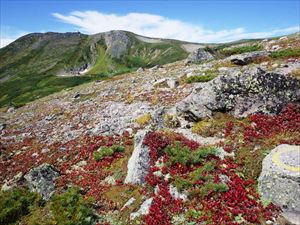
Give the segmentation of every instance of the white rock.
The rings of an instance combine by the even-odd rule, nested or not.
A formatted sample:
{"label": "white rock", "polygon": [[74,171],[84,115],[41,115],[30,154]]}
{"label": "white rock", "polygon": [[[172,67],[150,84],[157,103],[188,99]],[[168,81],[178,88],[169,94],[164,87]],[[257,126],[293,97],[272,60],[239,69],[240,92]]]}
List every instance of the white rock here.
{"label": "white rock", "polygon": [[124,205],[121,209],[121,211],[122,211],[127,208],[135,202],[137,200],[133,197],[131,197]]}
{"label": "white rock", "polygon": [[187,199],[187,194],[185,193],[180,193],[177,189],[177,188],[171,185],[169,187],[169,191],[171,195],[172,196],[176,199],[180,199],[184,201],[188,200]]}
{"label": "white rock", "polygon": [[138,217],[142,215],[147,215],[149,212],[149,210],[153,200],[153,198],[148,198],[150,199],[145,200],[142,204],[139,210],[136,212],[130,214],[130,219],[133,220]]}
{"label": "white rock", "polygon": [[169,88],[173,88],[172,89],[177,87],[178,85],[179,87],[179,81],[173,78],[169,78],[168,80],[167,78],[167,84]]}

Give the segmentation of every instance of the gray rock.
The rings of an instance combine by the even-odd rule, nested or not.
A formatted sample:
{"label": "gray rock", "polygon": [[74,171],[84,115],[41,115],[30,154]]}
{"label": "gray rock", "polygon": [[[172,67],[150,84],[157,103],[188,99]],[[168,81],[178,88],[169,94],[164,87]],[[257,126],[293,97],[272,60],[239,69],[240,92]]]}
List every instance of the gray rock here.
{"label": "gray rock", "polygon": [[176,105],[178,114],[183,115],[188,121],[196,121],[207,117],[211,117],[214,111],[230,112],[237,117],[245,117],[254,113],[277,113],[289,102],[299,103],[300,95],[300,81],[296,79],[277,73],[268,73],[259,68],[250,68],[242,73],[238,70],[232,69],[209,82],[197,84],[191,94]]}
{"label": "gray rock", "polygon": [[154,66],[150,68],[149,67],[149,71],[155,71],[159,69],[159,68],[163,68],[159,65],[156,65]]}
{"label": "gray rock", "polygon": [[203,62],[214,59],[215,57],[208,51],[203,48],[200,48],[196,50],[189,55],[186,61],[186,63],[198,63]]}
{"label": "gray rock", "polygon": [[150,167],[150,151],[148,147],[143,144],[143,141],[145,137],[149,132],[149,130],[141,130],[136,133],[136,134],[134,138],[134,150],[131,157],[130,158],[127,166],[128,170],[127,175],[125,179],[125,183],[138,184],[142,184],[144,183],[144,179],[147,174]]}
{"label": "gray rock", "polygon": [[55,179],[59,177],[60,175],[58,171],[55,168],[48,164],[43,164],[29,171],[29,173],[24,176],[28,184],[29,188],[31,191],[39,193],[45,201],[49,200],[52,195],[54,194],[55,190],[55,185],[54,183]]}
{"label": "gray rock", "polygon": [[161,107],[157,109],[152,113],[151,117],[152,115],[152,119],[157,126],[158,128],[162,128],[164,125],[164,119],[165,111],[166,113],[165,107]]}
{"label": "gray rock", "polygon": [[262,197],[262,199],[269,200],[271,201],[282,209],[287,220],[291,220],[294,215],[300,215],[300,146],[283,144],[278,146],[274,149],[267,155],[263,161],[262,171],[258,180],[259,182],[258,186]]}
{"label": "gray rock", "polygon": [[168,87],[173,89],[174,88],[178,87],[179,85],[179,81],[173,78],[169,78],[168,80],[167,78],[167,83]]}
{"label": "gray rock", "polygon": [[267,54],[267,52],[263,51],[254,51],[256,52],[252,52],[244,53],[240,54],[231,56],[228,58],[233,64],[240,65],[246,65],[252,62],[253,62],[254,59],[261,56],[266,56]]}

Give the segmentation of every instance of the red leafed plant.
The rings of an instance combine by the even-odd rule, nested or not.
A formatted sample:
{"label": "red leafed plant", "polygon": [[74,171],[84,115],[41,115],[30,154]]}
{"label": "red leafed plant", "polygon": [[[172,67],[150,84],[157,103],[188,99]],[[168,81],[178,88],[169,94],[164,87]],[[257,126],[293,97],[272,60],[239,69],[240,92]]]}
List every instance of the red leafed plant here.
{"label": "red leafed plant", "polygon": [[[222,160],[217,157],[212,156],[208,156],[205,162],[192,165],[186,165],[178,163],[172,165],[168,163],[169,159],[168,155],[164,152],[164,148],[169,145],[173,145],[175,141],[181,140],[181,146],[189,146],[191,151],[195,151],[195,148],[201,146],[177,135],[169,135],[153,132],[147,136],[144,143],[150,147],[152,161],[152,166],[146,178],[146,182],[149,187],[145,189],[146,195],[153,197],[153,201],[150,208],[148,215],[143,216],[143,223],[150,225],[171,224],[173,216],[192,210],[202,212],[197,218],[186,217],[190,222],[214,224],[238,224],[237,218],[249,223],[261,223],[261,220],[272,220],[277,214],[278,208],[271,204],[265,208],[259,200],[259,196],[255,190],[255,184],[254,180],[241,178],[237,175],[238,165],[231,159],[226,159]],[[155,175],[158,170],[163,174],[169,173],[173,176],[181,177],[190,183],[187,190],[190,194],[189,198],[190,204],[188,205],[179,199],[175,199],[169,192],[169,184],[174,185],[174,178],[166,180],[162,177]],[[220,187],[221,181],[220,175],[227,176],[226,184],[222,191],[218,191],[210,188],[205,195],[198,194],[205,188],[208,183],[205,179],[214,178],[210,183],[211,187]],[[207,171],[199,175],[197,180],[189,181],[188,177],[196,171],[213,161],[215,161],[214,168]],[[159,158],[164,164],[161,168],[154,166],[154,162]]]}

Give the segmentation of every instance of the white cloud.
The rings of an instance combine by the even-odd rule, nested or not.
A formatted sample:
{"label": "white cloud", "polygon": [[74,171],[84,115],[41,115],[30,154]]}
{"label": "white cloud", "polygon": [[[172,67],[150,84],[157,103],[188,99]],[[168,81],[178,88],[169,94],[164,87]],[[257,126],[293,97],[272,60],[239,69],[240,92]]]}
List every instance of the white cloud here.
{"label": "white cloud", "polygon": [[190,24],[179,20],[171,19],[158,15],[143,13],[130,13],[125,15],[109,14],[96,11],[74,11],[69,14],[65,15],[58,13],[51,14],[62,22],[73,25],[74,28],[84,33],[93,34],[113,30],[127,30],[142,35],[152,37],[169,38],[194,42],[226,42],[246,38],[261,38],[291,33],[299,31],[299,26],[295,26],[282,29],[277,29],[264,32],[257,32],[249,33],[243,28],[227,29],[216,31],[202,28],[202,26]]}
{"label": "white cloud", "polygon": [[0,48],[4,47],[14,41],[18,38],[29,33],[29,32],[24,31],[20,30],[17,29],[9,26],[1,25],[0,32]]}

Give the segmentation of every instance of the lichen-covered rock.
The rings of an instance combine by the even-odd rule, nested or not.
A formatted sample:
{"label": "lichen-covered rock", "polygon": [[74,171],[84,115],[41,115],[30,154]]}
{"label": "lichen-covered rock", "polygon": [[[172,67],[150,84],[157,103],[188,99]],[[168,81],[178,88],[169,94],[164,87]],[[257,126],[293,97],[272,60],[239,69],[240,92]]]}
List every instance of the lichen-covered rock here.
{"label": "lichen-covered rock", "polygon": [[178,113],[183,115],[187,120],[195,121],[212,116],[213,112],[218,111],[231,113],[237,117],[245,117],[254,113],[278,113],[286,104],[291,102],[296,103],[300,103],[300,81],[291,77],[276,73],[269,73],[259,68],[251,68],[242,72],[238,69],[233,68],[227,71],[210,82],[198,84],[190,95],[177,104],[177,109]]}
{"label": "lichen-covered rock", "polygon": [[141,130],[136,133],[136,134],[134,138],[134,150],[128,162],[127,169],[128,167],[127,177],[126,175],[125,183],[138,184],[142,184],[144,183],[144,179],[147,174],[150,167],[150,152],[149,147],[145,145],[144,146],[143,141],[145,137],[149,132],[149,130]]}
{"label": "lichen-covered rock", "polygon": [[196,50],[189,55],[186,61],[186,63],[197,63],[206,61],[211,60],[215,58],[211,53],[203,48],[200,48]]}
{"label": "lichen-covered rock", "polygon": [[29,171],[29,173],[24,176],[28,184],[29,188],[31,191],[39,193],[45,201],[49,200],[52,195],[53,195],[55,191],[55,187],[54,180],[60,176],[59,172],[52,166],[48,164],[45,163]]}
{"label": "lichen-covered rock", "polygon": [[267,155],[263,161],[263,166],[262,171],[259,178],[259,190],[261,194],[263,199],[272,201],[272,202],[280,207],[283,211],[288,220],[292,221],[295,216],[300,214],[300,146],[283,144],[278,146],[274,149]]}

